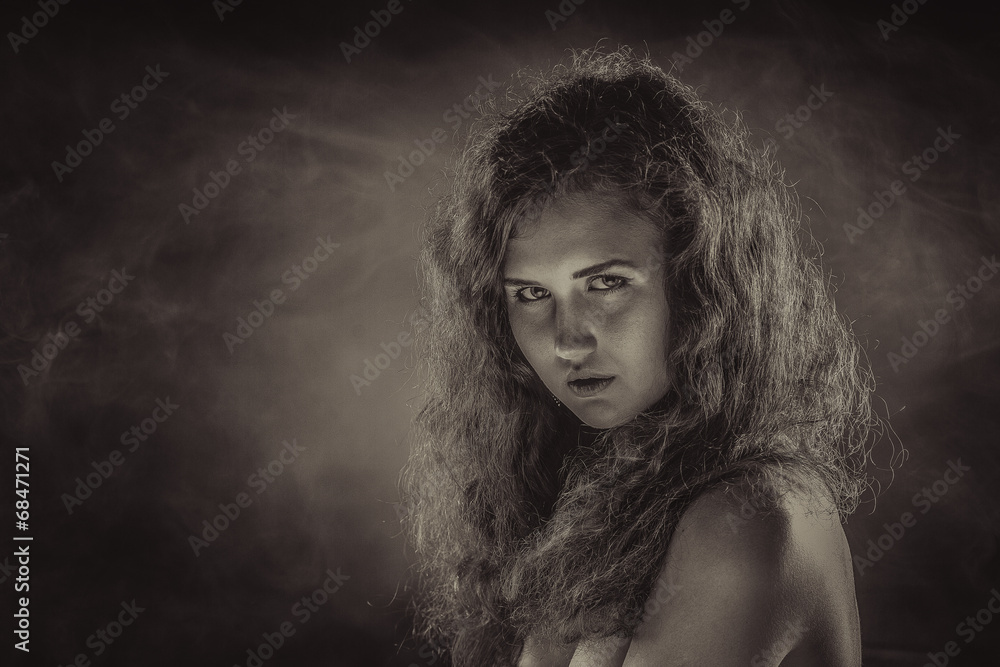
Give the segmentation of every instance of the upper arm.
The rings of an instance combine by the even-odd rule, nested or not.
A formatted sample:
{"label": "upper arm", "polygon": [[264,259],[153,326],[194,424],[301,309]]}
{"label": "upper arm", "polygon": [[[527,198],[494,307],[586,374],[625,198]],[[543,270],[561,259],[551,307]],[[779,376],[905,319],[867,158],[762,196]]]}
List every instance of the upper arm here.
{"label": "upper arm", "polygon": [[633,639],[623,666],[634,667],[712,664],[719,667],[777,665],[790,651],[824,657],[808,664],[860,665],[856,607],[849,553],[836,513],[829,517],[806,511],[800,497],[791,495],[769,512],[743,511],[735,498],[721,490],[713,490],[698,498],[683,515],[672,540],[661,573],[647,603],[644,618]]}

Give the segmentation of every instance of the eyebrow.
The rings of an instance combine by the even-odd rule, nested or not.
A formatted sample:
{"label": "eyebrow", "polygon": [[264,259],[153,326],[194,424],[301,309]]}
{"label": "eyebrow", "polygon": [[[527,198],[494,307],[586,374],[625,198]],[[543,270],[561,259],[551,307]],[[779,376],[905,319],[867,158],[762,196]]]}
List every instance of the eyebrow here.
{"label": "eyebrow", "polygon": [[[572,280],[598,275],[613,267],[622,266],[634,269],[639,268],[636,264],[628,260],[622,259],[612,259],[577,271],[572,274]],[[504,285],[527,286],[537,285],[537,281],[532,281],[516,278],[504,278]]]}

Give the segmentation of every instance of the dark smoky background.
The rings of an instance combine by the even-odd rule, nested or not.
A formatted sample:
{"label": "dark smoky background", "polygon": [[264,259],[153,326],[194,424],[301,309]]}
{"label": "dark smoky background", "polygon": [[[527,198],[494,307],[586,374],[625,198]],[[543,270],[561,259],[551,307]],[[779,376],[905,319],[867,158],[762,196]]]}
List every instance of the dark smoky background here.
{"label": "dark smoky background", "polygon": [[[675,72],[706,99],[736,112],[785,167],[836,287],[838,305],[866,345],[878,380],[878,406],[896,432],[872,456],[882,492],[849,520],[867,665],[917,665],[956,641],[956,664],[991,664],[1000,651],[1000,626],[986,606],[998,585],[997,394],[1000,282],[990,264],[998,248],[996,51],[992,15],[970,3],[897,3],[899,29],[888,31],[895,8],[889,1],[857,5],[755,0],[625,5],[601,0],[463,5],[401,1],[402,10],[347,62],[341,46],[388,3],[112,3],[68,2],[24,43],[15,37],[40,5],[20,0],[3,7],[3,150],[0,154],[0,338],[5,542],[0,554],[5,639],[13,644],[17,534],[31,535],[30,655],[10,649],[14,664],[71,664],[81,654],[94,665],[432,665],[436,659],[407,637],[412,558],[400,533],[397,483],[420,393],[406,337],[422,327],[415,275],[419,230],[456,142],[478,115],[448,109],[526,66],[548,68],[574,48],[628,44],[667,69],[681,52]],[[14,447],[30,447],[30,529],[14,528]],[[106,117],[115,127],[67,174],[53,168]],[[111,104],[147,78],[147,65],[162,78],[123,120]],[[419,145],[435,149],[401,181],[388,178]],[[239,147],[273,121],[281,129],[261,151]],[[285,623],[296,631],[272,651],[258,649]],[[930,149],[926,171],[905,164]],[[196,203],[215,172],[222,186]],[[219,174],[232,159],[241,167],[228,181]],[[278,288],[285,300],[258,308]],[[859,206],[873,216],[858,230]],[[260,324],[238,331],[238,317]],[[114,637],[118,617],[131,623]]]}

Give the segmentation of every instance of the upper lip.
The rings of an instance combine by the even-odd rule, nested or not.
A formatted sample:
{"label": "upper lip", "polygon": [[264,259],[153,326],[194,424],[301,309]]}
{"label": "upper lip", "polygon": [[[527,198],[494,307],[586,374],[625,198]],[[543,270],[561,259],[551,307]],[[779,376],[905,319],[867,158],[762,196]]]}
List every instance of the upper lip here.
{"label": "upper lip", "polygon": [[568,383],[579,380],[594,379],[608,379],[615,376],[586,371],[575,371],[570,373],[567,380]]}

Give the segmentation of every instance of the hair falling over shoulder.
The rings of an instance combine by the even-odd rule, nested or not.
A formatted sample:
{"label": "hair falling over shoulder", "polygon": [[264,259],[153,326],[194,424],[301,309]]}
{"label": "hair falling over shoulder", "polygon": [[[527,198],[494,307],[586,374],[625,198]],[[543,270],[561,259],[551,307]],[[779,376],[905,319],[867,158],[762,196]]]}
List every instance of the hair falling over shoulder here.
{"label": "hair falling over shoulder", "polygon": [[[835,311],[830,282],[819,263],[817,245],[802,227],[798,201],[771,156],[753,146],[744,125],[699,99],[694,91],[629,49],[584,51],[546,74],[519,74],[505,97],[488,100],[450,174],[450,191],[441,198],[426,227],[420,260],[423,302],[431,321],[416,342],[425,395],[413,429],[412,455],[403,475],[407,530],[419,558],[420,592],[417,603],[420,634],[448,650],[454,665],[514,664],[529,632],[567,641],[634,631],[680,515],[696,496],[716,484],[738,483],[765,491],[775,479],[808,479],[825,490],[846,517],[868,484],[865,467],[875,419],[871,409],[872,380],[866,357],[845,319]],[[577,191],[609,193],[663,231],[665,288],[671,314],[668,357],[672,387],[662,400],[627,424],[603,431],[593,444],[577,445],[579,422],[552,401],[517,347],[507,320],[502,284],[503,253],[519,222],[540,211],[550,198]],[[580,155],[611,123],[620,135],[580,160]]]}

